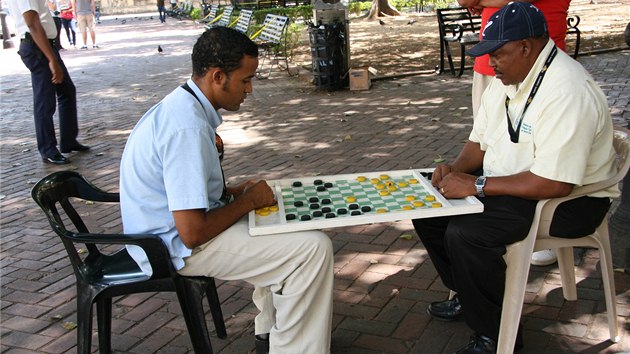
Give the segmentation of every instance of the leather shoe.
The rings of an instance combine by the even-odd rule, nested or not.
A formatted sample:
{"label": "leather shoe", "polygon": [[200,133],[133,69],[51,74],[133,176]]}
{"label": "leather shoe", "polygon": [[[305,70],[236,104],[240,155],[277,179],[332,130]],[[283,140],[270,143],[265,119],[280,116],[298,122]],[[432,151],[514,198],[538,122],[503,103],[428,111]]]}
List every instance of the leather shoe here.
{"label": "leather shoe", "polygon": [[43,161],[47,163],[61,165],[70,163],[70,160],[64,156],[60,153],[58,153],[50,157],[43,158]]}
{"label": "leather shoe", "polygon": [[463,314],[463,310],[458,298],[456,294],[452,299],[444,301],[431,303],[427,309],[427,313],[432,317],[438,320],[447,321],[453,321],[461,318]]}
{"label": "leather shoe", "polygon": [[61,152],[64,153],[69,153],[73,151],[82,152],[87,151],[91,148],[89,146],[83,145],[77,142],[72,146],[68,148],[64,147],[61,148]]}
{"label": "leather shoe", "polygon": [[266,333],[265,334],[261,334],[255,335],[255,342],[256,354],[268,354],[269,352],[269,335],[270,334]]}
{"label": "leather shoe", "polygon": [[456,352],[455,354],[496,354],[497,345],[496,341],[488,337],[476,333],[471,335],[469,343],[464,347]]}

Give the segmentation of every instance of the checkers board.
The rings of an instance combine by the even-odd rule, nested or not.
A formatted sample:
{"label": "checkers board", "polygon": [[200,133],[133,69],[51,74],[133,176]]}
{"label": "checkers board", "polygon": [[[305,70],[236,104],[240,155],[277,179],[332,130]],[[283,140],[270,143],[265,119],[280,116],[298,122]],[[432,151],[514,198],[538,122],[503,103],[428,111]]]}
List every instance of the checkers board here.
{"label": "checkers board", "polygon": [[483,204],[473,196],[462,199],[446,199],[433,187],[428,179],[433,169],[422,170],[405,170],[308,177],[267,181],[274,193],[278,202],[276,206],[249,212],[249,229],[252,236],[366,224],[462,214],[483,212]]}

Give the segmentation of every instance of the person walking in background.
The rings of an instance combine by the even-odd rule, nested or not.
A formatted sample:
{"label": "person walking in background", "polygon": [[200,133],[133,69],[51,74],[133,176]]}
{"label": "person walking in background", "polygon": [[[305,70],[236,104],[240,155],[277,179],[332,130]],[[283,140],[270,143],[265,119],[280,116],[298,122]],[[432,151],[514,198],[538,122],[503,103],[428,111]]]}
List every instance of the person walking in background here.
{"label": "person walking in background", "polygon": [[[76,90],[63,61],[54,45],[56,30],[53,18],[46,4],[48,0],[8,0],[11,13],[15,15],[16,24],[21,40],[18,54],[31,73],[35,127],[38,149],[44,162],[54,164],[66,164],[70,162],[62,153],[68,153],[74,151],[86,151],[90,148],[77,142],[78,128],[76,97]],[[60,143],[58,150],[53,118],[56,108],[56,100],[59,106],[59,119]]]}
{"label": "person walking in background", "polygon": [[95,24],[95,15],[96,9],[94,0],[73,0],[74,15],[77,20],[78,27],[81,32],[83,43],[82,50],[87,50],[87,32],[89,29],[93,48],[100,48],[96,43]]}
{"label": "person walking in background", "polygon": [[61,45],[60,40],[61,24],[61,20],[59,16],[60,13],[58,9],[57,2],[54,0],[48,0],[47,5],[50,11],[54,21],[57,32],[54,43],[55,49],[59,50],[63,50],[64,49]]}
{"label": "person walking in background", "polygon": [[157,0],[157,6],[159,14],[159,18],[161,22],[161,23],[165,23],[166,16],[165,1],[166,0]]}
{"label": "person walking in background", "polygon": [[68,40],[70,45],[76,48],[76,34],[74,26],[74,12],[71,0],[62,0],[58,2],[60,11],[60,16],[62,25],[65,30]]}
{"label": "person walking in background", "polygon": [[[547,22],[549,35],[559,49],[565,51],[566,45],[567,18],[569,5],[571,0],[520,0],[518,1],[531,3],[541,10]],[[476,117],[483,93],[495,75],[494,69],[489,65],[489,56],[488,54],[475,58],[473,70],[472,99],[473,117]],[[469,8],[474,13],[481,13],[482,19],[481,28],[484,29],[490,18],[494,14],[502,7],[508,4],[512,0],[457,0],[460,6]],[[532,265],[541,266],[551,265],[557,261],[557,257],[554,250],[543,250],[532,253]],[[483,30],[480,34],[480,40],[483,39]]]}

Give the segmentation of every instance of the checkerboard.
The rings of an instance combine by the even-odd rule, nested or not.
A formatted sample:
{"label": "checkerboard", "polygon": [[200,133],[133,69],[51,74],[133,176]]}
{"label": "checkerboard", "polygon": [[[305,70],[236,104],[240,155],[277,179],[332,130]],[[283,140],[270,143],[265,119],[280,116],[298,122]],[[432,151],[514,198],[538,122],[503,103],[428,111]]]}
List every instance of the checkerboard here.
{"label": "checkerboard", "polygon": [[427,178],[431,170],[401,170],[340,175],[308,177],[268,181],[274,192],[279,204],[271,208],[265,208],[250,212],[249,217],[250,234],[253,236],[296,231],[337,227],[429,217],[481,212],[484,206],[475,197],[469,197],[464,200],[447,200],[432,186]]}

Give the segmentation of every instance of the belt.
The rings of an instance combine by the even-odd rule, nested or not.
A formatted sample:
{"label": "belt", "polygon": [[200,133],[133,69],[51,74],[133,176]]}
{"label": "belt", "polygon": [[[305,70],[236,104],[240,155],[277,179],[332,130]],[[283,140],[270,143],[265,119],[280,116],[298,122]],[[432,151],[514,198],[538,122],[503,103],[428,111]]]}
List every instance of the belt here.
{"label": "belt", "polygon": [[[26,33],[24,38],[21,39],[21,43],[30,45],[34,45],[36,44],[31,35],[29,34],[31,33]],[[55,39],[48,39],[48,41],[53,48],[54,48],[55,43]]]}

